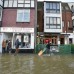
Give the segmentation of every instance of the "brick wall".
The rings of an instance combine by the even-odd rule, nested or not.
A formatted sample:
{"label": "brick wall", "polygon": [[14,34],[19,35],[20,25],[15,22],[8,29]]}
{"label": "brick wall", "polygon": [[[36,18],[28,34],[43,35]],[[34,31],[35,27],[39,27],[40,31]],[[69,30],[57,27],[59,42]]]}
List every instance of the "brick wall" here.
{"label": "brick wall", "polygon": [[[72,28],[72,17],[72,13],[69,11],[65,11],[67,12],[63,12],[62,15],[62,19],[64,22],[63,32],[65,32],[67,29],[67,33],[72,33],[74,31],[72,29],[70,30],[69,28]],[[70,27],[68,27],[68,21],[70,21]]]}
{"label": "brick wall", "polygon": [[17,16],[17,9],[4,9],[3,12],[3,17],[2,21],[3,19],[2,23],[2,27],[34,27],[35,17],[35,9],[31,9],[30,14],[30,22],[28,23],[23,23],[25,22],[22,23],[16,22]]}

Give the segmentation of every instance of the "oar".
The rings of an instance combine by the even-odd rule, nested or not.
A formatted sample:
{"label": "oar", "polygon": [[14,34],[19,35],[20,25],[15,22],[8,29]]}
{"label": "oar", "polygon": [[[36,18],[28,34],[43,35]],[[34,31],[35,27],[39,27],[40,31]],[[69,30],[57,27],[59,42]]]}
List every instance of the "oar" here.
{"label": "oar", "polygon": [[46,48],[42,49],[44,50],[39,50],[41,51],[37,54],[40,56],[44,53],[42,52],[45,52]]}

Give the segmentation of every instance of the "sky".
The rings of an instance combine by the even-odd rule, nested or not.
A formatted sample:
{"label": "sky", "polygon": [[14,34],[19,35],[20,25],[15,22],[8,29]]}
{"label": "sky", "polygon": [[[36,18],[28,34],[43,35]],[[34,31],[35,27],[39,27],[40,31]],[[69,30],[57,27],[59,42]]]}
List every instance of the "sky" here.
{"label": "sky", "polygon": [[68,2],[74,2],[74,0],[37,0],[40,1],[57,1]]}

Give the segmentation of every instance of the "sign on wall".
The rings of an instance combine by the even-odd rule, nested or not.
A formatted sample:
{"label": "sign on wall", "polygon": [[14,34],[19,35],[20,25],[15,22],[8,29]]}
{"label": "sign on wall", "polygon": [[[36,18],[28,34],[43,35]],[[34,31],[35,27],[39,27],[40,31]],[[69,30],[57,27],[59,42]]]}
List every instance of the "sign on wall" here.
{"label": "sign on wall", "polygon": [[2,27],[1,30],[1,32],[9,32],[7,33],[12,32],[17,32],[22,33],[20,32],[29,33],[33,33],[34,32],[34,28],[24,28],[12,27]]}

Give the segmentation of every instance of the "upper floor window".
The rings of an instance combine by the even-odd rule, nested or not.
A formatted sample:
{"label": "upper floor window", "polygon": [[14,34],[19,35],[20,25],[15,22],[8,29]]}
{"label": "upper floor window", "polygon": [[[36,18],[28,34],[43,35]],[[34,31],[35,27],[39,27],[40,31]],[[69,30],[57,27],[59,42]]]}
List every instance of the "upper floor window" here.
{"label": "upper floor window", "polygon": [[61,27],[61,22],[60,17],[46,17],[46,28],[49,29],[60,29]]}
{"label": "upper floor window", "polygon": [[68,21],[68,27],[70,27],[70,21]]}
{"label": "upper floor window", "polygon": [[3,0],[0,0],[0,5],[3,6]]}
{"label": "upper floor window", "polygon": [[53,3],[55,2],[50,3],[52,2],[48,3],[47,1],[46,6],[46,12],[49,13],[60,13],[60,3]]}
{"label": "upper floor window", "polygon": [[2,8],[0,6],[0,20],[1,22],[2,14]]}
{"label": "upper floor window", "polygon": [[34,4],[35,0],[5,0],[4,3],[4,7],[30,7],[28,8],[33,7],[36,6]]}
{"label": "upper floor window", "polygon": [[17,22],[30,22],[30,9],[19,9],[21,10],[17,10]]}

